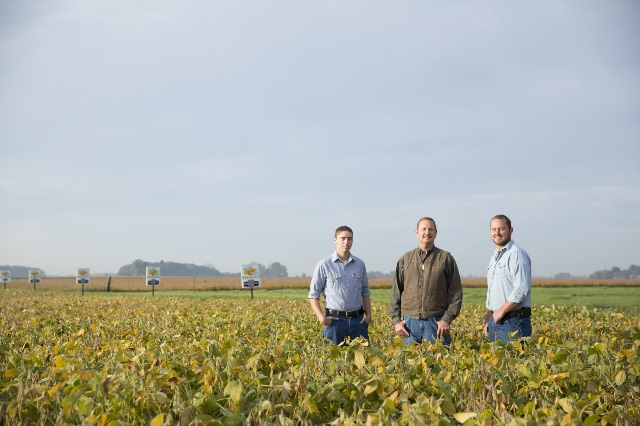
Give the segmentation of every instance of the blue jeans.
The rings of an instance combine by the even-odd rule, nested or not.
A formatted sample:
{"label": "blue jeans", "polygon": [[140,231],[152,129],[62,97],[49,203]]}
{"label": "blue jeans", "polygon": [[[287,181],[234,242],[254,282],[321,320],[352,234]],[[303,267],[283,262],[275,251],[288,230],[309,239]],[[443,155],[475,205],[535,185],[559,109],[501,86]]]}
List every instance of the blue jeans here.
{"label": "blue jeans", "polygon": [[489,336],[489,340],[492,341],[501,340],[506,343],[510,341],[518,340],[521,337],[531,336],[532,332],[531,320],[530,317],[519,318],[515,317],[503,318],[497,323],[494,322],[493,317],[490,316],[488,324]]}
{"label": "blue jeans", "polygon": [[[409,334],[409,337],[403,339],[403,342],[408,343],[414,342],[421,343],[425,339],[431,343],[435,343],[437,338],[437,330],[438,328],[437,321],[441,321],[442,317],[432,317],[424,319],[418,319],[404,315],[405,324],[405,328]],[[448,334],[443,337],[443,344],[447,346],[451,344],[451,336]]]}
{"label": "blue jeans", "polygon": [[361,336],[368,340],[369,340],[368,329],[368,324],[362,320],[365,316],[361,315],[353,318],[338,317],[339,319],[332,321],[330,325],[326,326],[323,326],[322,333],[324,337],[330,340],[335,344],[338,345],[344,341],[348,337],[354,339]]}

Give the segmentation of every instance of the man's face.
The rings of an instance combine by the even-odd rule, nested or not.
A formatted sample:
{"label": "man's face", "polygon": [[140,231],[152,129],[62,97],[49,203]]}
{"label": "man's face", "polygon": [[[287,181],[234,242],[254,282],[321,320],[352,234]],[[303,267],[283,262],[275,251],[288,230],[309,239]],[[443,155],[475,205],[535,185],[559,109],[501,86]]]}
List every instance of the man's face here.
{"label": "man's face", "polygon": [[491,237],[493,241],[499,248],[503,248],[510,242],[513,229],[508,227],[507,223],[505,219],[493,219],[490,224],[490,229]]}
{"label": "man's face", "polygon": [[434,244],[435,239],[437,235],[436,224],[429,220],[423,220],[419,222],[416,232],[417,237],[419,242],[419,246],[424,249],[431,248]]}
{"label": "man's face", "polygon": [[336,246],[336,251],[340,254],[344,254],[349,253],[353,243],[353,236],[351,232],[345,231],[340,231],[334,238],[334,242]]}

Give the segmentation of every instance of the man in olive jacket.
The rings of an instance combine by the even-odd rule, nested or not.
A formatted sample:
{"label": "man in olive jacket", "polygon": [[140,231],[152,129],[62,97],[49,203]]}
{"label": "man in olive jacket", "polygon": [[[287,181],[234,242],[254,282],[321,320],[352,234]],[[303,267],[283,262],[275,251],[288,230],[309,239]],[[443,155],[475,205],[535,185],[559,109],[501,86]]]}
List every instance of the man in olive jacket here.
{"label": "man in olive jacket", "polygon": [[404,254],[397,263],[389,305],[389,312],[396,332],[406,343],[415,342],[420,343],[425,339],[432,343],[438,338],[442,338],[445,345],[449,345],[451,341],[450,332],[450,324],[460,313],[463,293],[459,272],[455,261],[451,254],[434,246],[437,233],[436,223],[432,218],[424,217],[418,221],[416,231],[419,247]]}

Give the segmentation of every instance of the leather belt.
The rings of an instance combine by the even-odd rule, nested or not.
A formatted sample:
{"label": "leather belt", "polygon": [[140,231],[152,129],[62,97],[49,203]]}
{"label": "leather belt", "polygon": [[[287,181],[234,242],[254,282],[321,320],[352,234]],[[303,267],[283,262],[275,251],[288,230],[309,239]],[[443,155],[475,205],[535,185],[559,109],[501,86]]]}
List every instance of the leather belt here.
{"label": "leather belt", "polygon": [[531,315],[531,308],[529,307],[526,307],[506,313],[503,318],[509,318],[513,317],[522,318],[530,317]]}
{"label": "leather belt", "polygon": [[329,316],[338,316],[348,318],[354,318],[359,316],[365,313],[365,309],[361,307],[360,309],[352,311],[342,311],[330,309],[326,309],[326,315]]}

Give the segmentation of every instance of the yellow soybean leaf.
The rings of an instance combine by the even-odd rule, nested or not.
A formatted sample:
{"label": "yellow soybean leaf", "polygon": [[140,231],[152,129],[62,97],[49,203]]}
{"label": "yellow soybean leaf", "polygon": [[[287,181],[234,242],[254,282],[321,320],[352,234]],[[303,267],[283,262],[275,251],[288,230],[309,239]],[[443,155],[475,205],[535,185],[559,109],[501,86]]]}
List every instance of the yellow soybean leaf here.
{"label": "yellow soybean leaf", "polygon": [[367,381],[365,386],[364,395],[368,395],[372,393],[377,391],[378,387],[378,382],[376,379],[372,379],[368,381]]}
{"label": "yellow soybean leaf", "polygon": [[363,353],[359,351],[354,351],[354,364],[359,368],[363,368],[365,364],[365,359]]}
{"label": "yellow soybean leaf", "polygon": [[626,381],[626,375],[625,371],[621,370],[614,376],[614,378],[616,385],[620,386],[621,385]]}
{"label": "yellow soybean leaf", "polygon": [[5,371],[5,378],[12,378],[16,377],[20,374],[21,370],[22,369],[17,368],[13,368]]}
{"label": "yellow soybean leaf", "polygon": [[151,426],[162,426],[164,422],[163,413],[161,413],[159,414],[151,420],[150,425]]}
{"label": "yellow soybean leaf", "polygon": [[477,417],[477,414],[473,412],[461,412],[453,414],[453,417],[461,424],[462,424],[469,420],[469,419]]}
{"label": "yellow soybean leaf", "polygon": [[573,400],[569,398],[562,398],[557,401],[560,406],[566,413],[570,413],[574,410],[574,406],[575,404]]}
{"label": "yellow soybean leaf", "polygon": [[224,393],[225,396],[229,396],[234,403],[238,404],[240,400],[242,392],[242,384],[238,381],[231,381],[225,386]]}
{"label": "yellow soybean leaf", "polygon": [[247,368],[251,368],[257,365],[259,360],[259,357],[255,356],[252,356],[247,360],[246,365]]}
{"label": "yellow soybean leaf", "polygon": [[60,356],[56,356],[54,363],[56,368],[63,368],[65,365],[66,364],[64,359]]}

